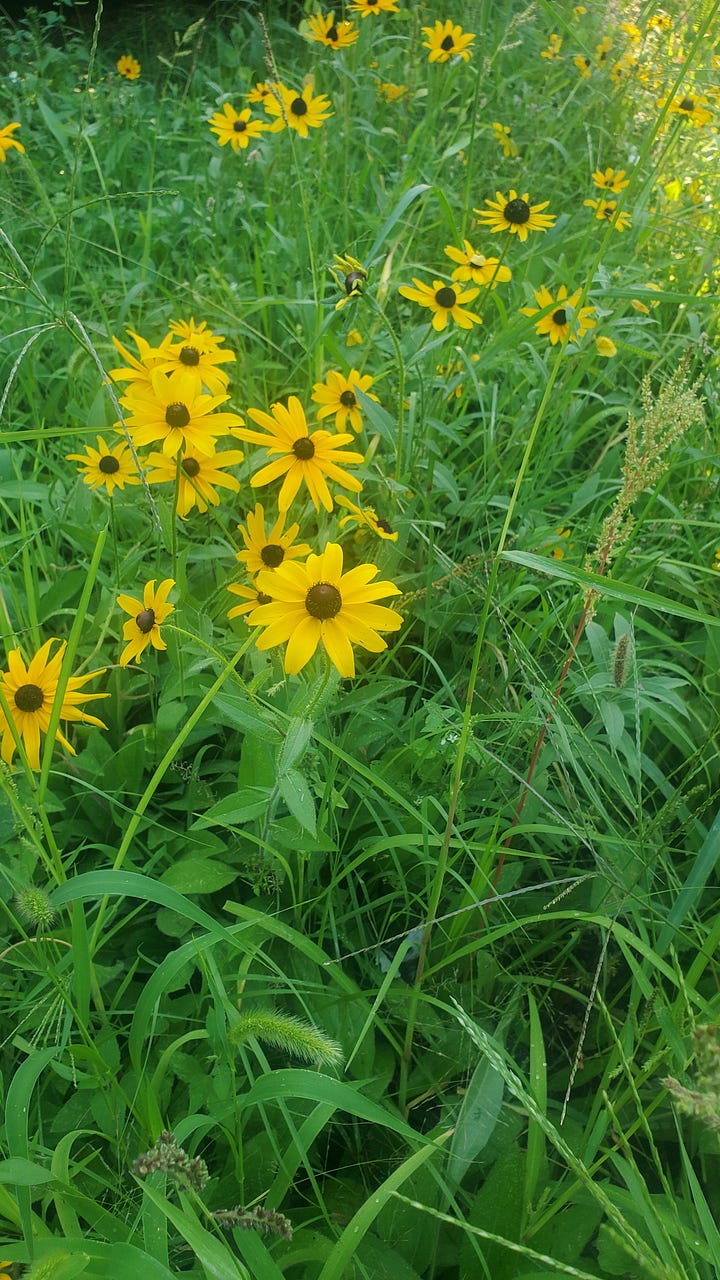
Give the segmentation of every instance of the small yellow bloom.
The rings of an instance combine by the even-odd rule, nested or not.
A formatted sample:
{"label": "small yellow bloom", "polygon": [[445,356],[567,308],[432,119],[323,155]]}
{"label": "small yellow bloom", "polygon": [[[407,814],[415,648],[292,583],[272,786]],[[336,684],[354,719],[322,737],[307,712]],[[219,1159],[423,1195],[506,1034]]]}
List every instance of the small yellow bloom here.
{"label": "small yellow bloom", "polygon": [[619,233],[631,225],[631,216],[624,211],[618,212],[616,200],[606,200],[601,198],[596,200],[586,199],[583,206],[595,209],[595,219],[609,221]]}
{"label": "small yellow bloom", "polygon": [[432,287],[413,277],[413,286],[399,286],[399,293],[406,298],[430,309],[432,313],[432,326],[437,331],[444,330],[450,317],[463,329],[471,329],[473,324],[482,324],[482,318],[477,314],[464,308],[461,304],[473,301],[481,291],[476,287],[461,292],[439,280],[434,280]]}
{"label": "small yellow bloom", "polygon": [[346,345],[350,347],[362,344],[364,340],[363,336],[355,327],[348,332],[346,341]]}
{"label": "small yellow bloom", "polygon": [[342,529],[349,524],[355,524],[358,537],[362,537],[369,531],[384,540],[398,541],[398,532],[394,531],[387,520],[378,516],[374,508],[370,507],[359,507],[343,495],[338,495],[337,500],[338,505],[346,509],[350,513],[340,519],[339,524]]}
{"label": "small yellow bloom", "polygon": [[475,41],[475,33],[464,33],[462,28],[448,19],[444,23],[438,19],[433,27],[423,27],[422,31],[427,37],[422,46],[430,50],[428,58],[430,62],[444,63],[455,57],[459,58],[468,63],[472,52],[469,46]]}
{"label": "small yellow bloom", "polygon": [[247,149],[251,141],[255,140],[270,127],[262,120],[251,118],[251,108],[246,108],[238,113],[227,101],[223,106],[222,111],[215,112],[209,121],[211,132],[215,134],[221,147],[229,143],[233,151],[237,153],[241,149]]}
{"label": "small yellow bloom", "polygon": [[389,82],[378,82],[376,88],[378,97],[389,103],[402,99],[408,93],[408,86],[403,84],[399,85]]}
{"label": "small yellow bloom", "polygon": [[[34,771],[40,770],[40,734],[47,734],[57,697],[66,642],[62,641],[51,659],[50,650],[57,640],[53,638],[46,641],[26,666],[18,648],[8,652],[8,672],[0,672],[0,683],[7,710],[0,707],[0,731],[2,735],[1,756],[6,765],[11,765],[16,746],[10,722],[14,725],[17,737],[22,739],[30,768]],[[107,693],[80,693],[85,683],[105,673],[104,667],[80,677],[72,676],[68,679],[62,699],[60,719],[86,723],[106,729],[105,723],[81,709],[81,703],[107,697]],[[71,754],[75,755],[74,749],[58,727],[55,737]]]}
{"label": "small yellow bloom", "polygon": [[573,62],[580,74],[584,78],[590,78],[591,74],[591,65],[589,59],[583,55],[577,55],[573,57]]}
{"label": "small yellow bloom", "polygon": [[500,122],[495,121],[492,125],[493,132],[495,140],[502,149],[505,157],[512,158],[518,155],[518,149],[517,145],[511,136],[510,126],[501,124]]}
{"label": "small yellow bloom", "polygon": [[20,122],[13,122],[0,129],[0,162],[5,163],[6,159],[6,153],[11,149],[16,149],[21,153],[25,152],[24,146],[16,139],[12,135],[15,130],[21,127]]}
{"label": "small yellow bloom", "polygon": [[598,170],[594,171],[592,175],[592,179],[597,188],[609,190],[616,194],[618,194],[629,185],[630,179],[626,178],[626,171],[608,167],[604,171]]}
{"label": "small yellow bloom", "polygon": [[557,34],[553,34],[549,36],[548,49],[541,51],[540,56],[547,59],[552,60],[561,58],[560,50],[562,45],[562,37]]}
{"label": "small yellow bloom", "polygon": [[319,13],[308,18],[308,29],[305,33],[309,39],[336,50],[351,46],[358,38],[359,32],[352,22],[345,20],[335,22],[335,15],[333,11],[327,15]]}
{"label": "small yellow bloom", "polygon": [[165,579],[155,591],[155,579],[145,584],[142,600],[122,594],[117,597],[117,603],[131,617],[123,624],[123,636],[127,643],[119,659],[121,666],[126,666],[134,659],[138,664],[143,651],[151,644],[157,650],[165,650],[167,646],[160,632],[160,626],[174,610],[175,606],[168,603],[168,595],[175,585],[174,579]]}
{"label": "small yellow bloom", "polygon": [[617,347],[611,339],[605,336],[601,335],[595,339],[595,344],[598,355],[604,358],[611,358],[617,355]]}
{"label": "small yellow bloom", "polygon": [[118,72],[125,78],[132,81],[140,77],[141,67],[138,61],[133,57],[129,55],[123,55],[116,64]]}

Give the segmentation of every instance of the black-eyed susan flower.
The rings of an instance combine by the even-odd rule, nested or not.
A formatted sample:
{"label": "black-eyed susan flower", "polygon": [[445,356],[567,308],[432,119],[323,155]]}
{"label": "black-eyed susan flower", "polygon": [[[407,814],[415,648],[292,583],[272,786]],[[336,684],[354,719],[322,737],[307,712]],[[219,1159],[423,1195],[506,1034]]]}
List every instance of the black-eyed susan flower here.
{"label": "black-eyed susan flower", "polygon": [[265,81],[261,82],[257,82],[253,89],[248,92],[245,96],[247,102],[252,103],[264,103],[269,96],[272,96],[272,85],[270,81]]}
{"label": "black-eyed susan flower", "polygon": [[113,381],[150,385],[152,370],[158,367],[165,355],[167,347],[171,346],[171,336],[166,337],[157,349],[138,334],[127,330],[137,347],[139,356],[136,356],[113,336],[112,342],[126,364],[110,371],[108,375]]}
{"label": "black-eyed susan flower", "polygon": [[422,31],[427,37],[422,46],[430,50],[428,59],[431,63],[436,62],[444,63],[455,57],[460,57],[465,63],[469,61],[472,51],[470,47],[475,39],[475,33],[463,32],[463,28],[454,23],[449,19],[444,22],[438,19],[432,27],[423,27]]}
{"label": "black-eyed susan flower", "polygon": [[538,334],[547,336],[552,345],[566,341],[570,338],[577,339],[582,338],[587,330],[595,326],[594,307],[590,306],[577,307],[583,291],[579,288],[568,298],[567,289],[563,284],[558,290],[556,297],[544,286],[534,292],[537,307],[521,307],[521,314],[531,317],[541,314],[534,328]]}
{"label": "black-eyed susan flower", "polygon": [[639,27],[634,23],[628,21],[619,23],[619,30],[623,32],[633,44],[639,43],[642,38],[642,33]]}
{"label": "black-eyed susan flower", "polygon": [[85,453],[66,455],[66,459],[76,461],[82,464],[78,469],[82,473],[84,483],[92,489],[104,487],[110,496],[116,487],[122,490],[126,484],[132,485],[141,483],[141,479],[130,449],[125,442],[121,442],[110,449],[101,435],[97,435],[97,450],[88,444]]}
{"label": "black-eyed susan flower", "polygon": [[541,51],[540,56],[549,60],[555,60],[563,58],[560,51],[563,42],[562,37],[555,33],[550,35],[547,49]]}
{"label": "black-eyed susan flower", "polygon": [[16,149],[21,153],[25,153],[25,148],[17,139],[12,136],[15,130],[21,127],[20,122],[13,122],[1,128],[0,129],[0,162],[5,163],[7,152],[12,149]]}
{"label": "black-eyed susan flower", "polygon": [[117,69],[121,76],[131,81],[139,78],[141,71],[141,65],[135,58],[129,55],[122,55],[116,64]]}
{"label": "black-eyed susan flower", "polygon": [[209,120],[210,129],[216,136],[220,146],[230,145],[233,151],[237,152],[241,149],[247,149],[251,141],[256,140],[269,128],[265,121],[253,118],[249,107],[238,113],[227,101],[221,111],[215,112]]}
{"label": "black-eyed susan flower", "polygon": [[595,340],[595,345],[598,355],[604,358],[612,358],[617,355],[617,348],[614,342],[608,337],[600,334]]}
{"label": "black-eyed susan flower", "polygon": [[298,132],[301,137],[308,138],[309,128],[319,128],[332,114],[330,100],[323,94],[315,96],[313,90],[313,84],[309,81],[300,93],[279,83],[273,86],[275,92],[264,99],[264,107],[268,115],[275,118],[273,123],[268,127],[271,132],[276,132],[288,127]]}
{"label": "black-eyed susan flower", "polygon": [[623,211],[618,212],[618,202],[614,200],[607,200],[600,198],[595,200],[587,198],[584,202],[584,206],[594,209],[596,220],[609,221],[619,233],[631,226],[631,217],[627,212]]}
{"label": "black-eyed susan flower", "polygon": [[175,458],[182,447],[210,456],[214,451],[216,439],[244,422],[236,412],[213,412],[230,397],[226,395],[208,396],[199,390],[197,380],[184,370],[177,370],[167,375],[156,368],[151,374],[151,383],[149,387],[139,384],[120,400],[128,411],[127,426],[134,444],[138,447],[162,441],[162,452]]}
{"label": "black-eyed susan flower", "polygon": [[0,1261],[0,1280],[14,1280],[9,1269],[13,1266],[13,1262],[5,1260],[7,1261]]}
{"label": "black-eyed susan flower", "polygon": [[[669,113],[676,115],[680,118],[688,121],[698,128],[702,127],[712,121],[713,115],[708,98],[693,92],[686,92],[674,98],[671,102],[669,108]],[[665,105],[665,100],[658,103],[661,107]]]}
{"label": "black-eyed susan flower", "polygon": [[517,235],[524,243],[529,231],[544,231],[551,226],[555,220],[555,216],[541,212],[548,207],[548,201],[533,205],[529,203],[528,192],[519,197],[517,192],[511,189],[507,198],[498,190],[495,201],[486,198],[487,209],[483,210],[473,209],[481,223],[488,226],[492,233],[506,231]]}
{"label": "black-eyed susan flower", "polygon": [[461,282],[471,281],[480,286],[493,289],[500,283],[505,283],[511,279],[512,273],[508,267],[500,264],[500,260],[494,256],[489,258],[475,250],[470,241],[464,240],[462,250],[448,244],[444,250],[445,254],[458,265],[452,273],[452,279]]}
{"label": "black-eyed susan flower", "polygon": [[408,92],[408,86],[404,84],[398,84],[391,82],[384,82],[378,81],[376,85],[377,96],[384,101],[390,103],[398,101],[404,98]]}
{"label": "black-eyed susan flower", "polygon": [[271,528],[267,530],[263,504],[257,503],[253,512],[248,512],[245,525],[238,525],[244,543],[245,549],[237,553],[237,559],[246,566],[247,571],[252,578],[262,570],[274,570],[286,561],[304,558],[311,553],[311,548],[308,544],[295,542],[300,527],[296,522],[285,529],[286,512],[282,512]]}
{"label": "black-eyed susan flower", "polygon": [[265,650],[287,643],[283,667],[288,674],[296,674],[308,663],[320,643],[342,677],[355,676],[354,644],[376,654],[386,649],[387,643],[378,633],[398,631],[404,619],[393,610],[375,603],[379,599],[400,593],[399,588],[389,581],[371,582],[378,572],[377,565],[366,563],[343,574],[343,552],[340,544],[328,543],[321,555],[310,555],[304,565],[294,562],[282,565],[272,574],[261,572],[257,579],[257,589],[272,595],[272,603],[260,606],[247,617],[248,624],[265,628],[257,641],[258,649]]}
{"label": "black-eyed susan flower", "polygon": [[572,545],[569,541],[572,532],[570,528],[561,526],[555,530],[555,536],[558,540],[553,546],[551,552],[552,558],[556,560],[562,560],[565,556],[567,550],[572,549]]}
{"label": "black-eyed susan flower", "polygon": [[308,18],[308,25],[309,29],[306,33],[309,39],[334,49],[338,49],[351,46],[358,38],[359,32],[351,21],[343,20],[336,22],[334,11],[326,15],[319,13]]}
{"label": "black-eyed susan flower", "polygon": [[212,353],[218,351],[225,340],[225,336],[216,334],[208,328],[206,321],[195,322],[194,316],[187,320],[182,320],[171,321],[168,326],[169,333],[184,344],[195,347],[200,353]]}
{"label": "black-eyed susan flower", "polygon": [[573,62],[582,78],[591,78],[591,64],[589,59],[583,55],[577,55],[573,57]]}
{"label": "black-eyed susan flower", "polygon": [[361,296],[365,284],[368,278],[368,272],[361,263],[350,255],[341,255],[333,254],[335,265],[329,268],[335,282],[343,291],[343,295],[336,305],[336,311],[345,306],[348,302]]}
{"label": "black-eyed susan flower", "polygon": [[230,619],[242,616],[250,612],[259,606],[268,604],[272,602],[272,597],[266,593],[258,590],[255,585],[237,584],[230,584],[227,589],[231,593],[239,597],[242,601],[230,609],[226,615]]}
{"label": "black-eyed susan flower", "polygon": [[670,29],[672,24],[671,18],[666,14],[658,12],[651,15],[646,24],[646,32],[661,33]]}
{"label": "black-eyed susan flower", "polygon": [[413,286],[399,286],[399,294],[432,311],[432,325],[435,330],[442,331],[451,317],[460,328],[469,329],[475,324],[482,324],[482,318],[474,312],[465,309],[462,304],[473,301],[481,291],[477,288],[461,291],[438,280],[433,281],[432,287],[413,277]]}
{"label": "black-eyed susan flower", "polygon": [[511,131],[510,126],[501,124],[503,123],[496,121],[492,123],[493,136],[495,140],[502,149],[505,157],[512,158],[518,156],[518,147],[511,135]]}
{"label": "black-eyed susan flower", "polygon": [[[5,701],[5,709],[0,708],[0,728],[2,732],[1,758],[7,765],[11,764],[17,743],[10,727],[10,720],[24,746],[30,768],[36,772],[40,767],[40,735],[47,732],[56,701],[66,642],[62,642],[51,659],[50,650],[57,640],[53,638],[46,641],[26,666],[19,649],[8,652],[8,671],[0,673],[0,685]],[[87,723],[103,728],[108,728],[102,721],[86,712],[80,705],[85,702],[108,697],[107,693],[82,693],[82,689],[88,682],[105,673],[105,667],[80,677],[70,676],[63,693],[60,716],[62,720]],[[75,754],[74,749],[58,728],[56,738],[71,754]]]}
{"label": "black-eyed susan flower", "polygon": [[228,386],[229,376],[219,365],[235,361],[235,355],[231,350],[221,348],[218,344],[200,340],[196,342],[181,339],[173,344],[169,334],[163,345],[162,357],[155,366],[165,373],[170,373],[174,370],[182,370],[195,378],[198,388],[205,387],[211,395],[222,395]]}
{"label": "black-eyed susan flower", "polygon": [[397,0],[350,0],[349,9],[360,14],[363,19],[371,14],[388,13],[394,13],[399,11]]}
{"label": "black-eyed susan flower", "polygon": [[606,63],[608,55],[612,47],[612,38],[606,35],[596,46],[596,58],[600,66],[602,66]]}
{"label": "black-eyed susan flower", "polygon": [[629,185],[630,179],[626,177],[626,170],[616,170],[612,167],[608,167],[602,171],[598,169],[591,174],[593,183],[599,188],[618,194]]}
{"label": "black-eyed susan flower", "polygon": [[347,510],[349,514],[339,519],[339,527],[343,528],[348,525],[354,525],[358,536],[362,536],[369,532],[384,540],[397,541],[398,534],[386,519],[378,516],[374,508],[369,506],[361,508],[343,495],[338,495],[336,500],[339,507]]}
{"label": "black-eyed susan flower", "polygon": [[345,447],[352,439],[351,434],[334,434],[321,429],[310,434],[303,407],[297,397],[290,396],[286,407],[280,403],[271,404],[270,413],[251,408],[247,415],[265,431],[260,432],[244,427],[234,430],[233,434],[245,441],[266,447],[270,455],[281,455],[253,475],[251,487],[262,487],[284,475],[278,502],[279,511],[287,511],[302,484],[306,485],[316,510],[321,506],[331,512],[333,504],[326,477],[351,492],[360,492],[363,484],[345,471],[343,467],[361,464],[365,458],[359,453],[347,451]]}
{"label": "black-eyed susan flower", "polygon": [[119,661],[121,666],[127,666],[133,659],[138,663],[143,652],[150,644],[157,650],[165,650],[167,646],[159,629],[176,607],[168,602],[168,597],[175,584],[173,579],[165,579],[155,591],[155,579],[145,583],[142,600],[123,594],[117,596],[117,602],[122,610],[131,615],[123,625],[123,637],[127,643],[121,654]]}
{"label": "black-eyed susan flower", "polygon": [[317,414],[319,421],[335,413],[335,428],[339,433],[348,426],[357,434],[362,428],[362,410],[357,394],[358,390],[377,402],[379,398],[368,390],[375,380],[369,375],[362,375],[354,368],[346,375],[334,370],[328,373],[324,382],[315,383],[311,399],[322,406]]}
{"label": "black-eyed susan flower", "polygon": [[216,488],[223,488],[237,493],[241,485],[236,477],[227,473],[226,468],[239,465],[245,456],[241,450],[228,450],[207,455],[187,448],[179,459],[167,454],[154,452],[149,455],[145,462],[147,480],[149,484],[162,483],[177,485],[176,511],[182,519],[195,507],[203,514],[210,505],[218,506],[221,500]]}

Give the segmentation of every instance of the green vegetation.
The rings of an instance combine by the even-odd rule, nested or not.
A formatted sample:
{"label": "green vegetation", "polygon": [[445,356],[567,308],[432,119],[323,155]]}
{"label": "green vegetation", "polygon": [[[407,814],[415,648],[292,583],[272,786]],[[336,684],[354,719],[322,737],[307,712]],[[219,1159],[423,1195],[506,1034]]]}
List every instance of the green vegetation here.
{"label": "green vegetation", "polygon": [[118,16],[66,3],[0,26],[7,70],[0,86],[0,803],[1,859],[0,1276],[33,1280],[351,1280],[714,1279],[720,1272],[720,1016],[716,895],[720,837],[717,376],[720,2],[624,6],[471,2],[337,1],[333,17],[311,5],[150,6]]}

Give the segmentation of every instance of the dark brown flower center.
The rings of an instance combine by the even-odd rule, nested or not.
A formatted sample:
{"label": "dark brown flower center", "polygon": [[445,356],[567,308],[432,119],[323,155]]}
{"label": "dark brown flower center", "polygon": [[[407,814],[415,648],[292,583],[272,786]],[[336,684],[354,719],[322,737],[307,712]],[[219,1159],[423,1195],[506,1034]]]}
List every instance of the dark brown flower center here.
{"label": "dark brown flower center", "polygon": [[435,302],[442,308],[450,310],[456,305],[457,297],[455,290],[448,286],[444,286],[435,292]]}
{"label": "dark brown flower center", "polygon": [[168,426],[174,429],[183,429],[189,424],[191,416],[185,404],[181,402],[174,402],[167,406],[165,414],[165,420]]}
{"label": "dark brown flower center", "polygon": [[296,97],[290,105],[290,112],[297,117],[304,116],[308,111],[308,106],[305,100],[301,97]]}
{"label": "dark brown flower center", "polygon": [[364,274],[358,271],[353,271],[345,276],[344,286],[347,294],[350,295],[354,292],[360,291],[365,278]]}
{"label": "dark brown flower center", "polygon": [[268,604],[272,602],[272,597],[262,592],[258,591],[257,596],[257,601],[258,605],[263,605]]}
{"label": "dark brown flower center", "polygon": [[182,469],[187,476],[194,477],[198,475],[200,471],[200,463],[194,458],[188,457],[183,459],[181,465]]}
{"label": "dark brown flower center", "polygon": [[603,211],[603,217],[609,220],[613,218],[616,208],[616,202],[609,202],[606,206]]}
{"label": "dark brown flower center", "polygon": [[44,700],[44,695],[42,690],[35,684],[28,683],[17,689],[14,695],[14,701],[16,706],[20,711],[27,712],[36,712],[42,707]]}
{"label": "dark brown flower center", "polygon": [[120,468],[120,464],[117,458],[112,455],[103,455],[100,459],[98,465],[99,471],[107,475],[115,474]]}
{"label": "dark brown flower center", "polygon": [[340,611],[342,607],[342,596],[335,586],[325,583],[321,583],[314,586],[308,591],[305,602],[307,611],[311,616],[320,620],[328,620],[335,617]]}
{"label": "dark brown flower center", "polygon": [[568,316],[565,308],[558,308],[552,315],[552,320],[555,325],[560,326],[565,326],[568,322]]}
{"label": "dark brown flower center", "polygon": [[326,34],[326,38],[332,42],[338,41],[339,35],[337,27],[333,24],[328,30]]}
{"label": "dark brown flower center", "polygon": [[449,52],[454,46],[454,41],[452,35],[447,35],[441,43],[440,48],[444,51]]}
{"label": "dark brown flower center", "polygon": [[285,554],[284,548],[278,544],[267,544],[259,554],[264,564],[270,568],[274,568],[278,566],[283,562]]}
{"label": "dark brown flower center", "polygon": [[295,455],[298,460],[305,461],[311,459],[315,453],[315,447],[313,441],[308,437],[303,437],[295,441],[292,447]]}
{"label": "dark brown flower center", "polygon": [[394,532],[391,525],[386,519],[382,518],[378,518],[377,523],[378,527],[384,532],[390,535]]}
{"label": "dark brown flower center", "polygon": [[187,345],[182,348],[179,354],[179,358],[180,362],[187,366],[194,367],[198,365],[200,360],[200,353],[195,346]]}
{"label": "dark brown flower center", "polygon": [[694,99],[690,97],[684,97],[679,106],[680,110],[692,113],[695,107]]}
{"label": "dark brown flower center", "polygon": [[356,407],[357,403],[356,397],[352,390],[348,389],[342,392],[339,398],[342,405],[346,408],[351,409]]}
{"label": "dark brown flower center", "polygon": [[246,132],[247,128],[247,122],[241,120],[237,120],[233,122],[233,130],[238,133]]}
{"label": "dark brown flower center", "polygon": [[503,211],[505,219],[512,224],[517,225],[523,225],[528,222],[530,215],[530,207],[527,201],[521,198],[517,197],[507,203]]}
{"label": "dark brown flower center", "polygon": [[156,619],[154,610],[151,608],[141,610],[136,616],[135,620],[137,627],[143,635],[147,634],[151,631],[155,624]]}

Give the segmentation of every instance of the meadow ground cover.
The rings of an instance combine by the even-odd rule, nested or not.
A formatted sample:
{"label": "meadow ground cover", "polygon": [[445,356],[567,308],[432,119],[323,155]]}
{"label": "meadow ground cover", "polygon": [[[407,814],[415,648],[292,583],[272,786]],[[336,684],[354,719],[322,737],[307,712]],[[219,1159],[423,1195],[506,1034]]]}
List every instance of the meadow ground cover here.
{"label": "meadow ground cover", "polygon": [[712,1280],[720,1269],[718,1166],[720,1115],[718,658],[720,650],[717,411],[720,0],[684,5],[349,0],[343,4],[138,6],[130,16],[67,4],[0,23],[0,232],[2,307],[0,394],[0,828],[2,835],[0,1274],[32,1280],[191,1276],[238,1280],[534,1280],[554,1276]]}

